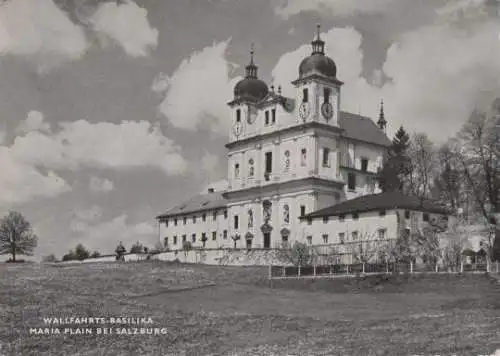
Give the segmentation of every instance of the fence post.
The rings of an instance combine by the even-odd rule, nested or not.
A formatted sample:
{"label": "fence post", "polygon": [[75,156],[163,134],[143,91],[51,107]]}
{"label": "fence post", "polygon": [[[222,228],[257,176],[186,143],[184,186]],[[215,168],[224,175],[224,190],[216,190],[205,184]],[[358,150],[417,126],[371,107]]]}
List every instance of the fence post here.
{"label": "fence post", "polygon": [[316,274],[316,265],[314,265],[313,268],[313,275],[315,278]]}
{"label": "fence post", "polygon": [[[332,265],[330,265],[329,268],[329,273],[331,276],[332,272]],[[498,265],[497,266],[498,268]]]}
{"label": "fence post", "polygon": [[497,259],[496,264],[496,273],[499,273],[499,263]]}
{"label": "fence post", "polygon": [[297,277],[299,278],[301,274],[301,267],[299,264],[298,268],[298,272]]}
{"label": "fence post", "polygon": [[439,270],[438,263],[436,263],[435,270],[435,271],[437,274]]}
{"label": "fence post", "polygon": [[389,271],[389,264],[387,260],[386,262],[386,272],[388,275]]}
{"label": "fence post", "polygon": [[269,264],[269,271],[268,269],[269,273],[269,279],[273,278],[272,277],[272,264]]}
{"label": "fence post", "polygon": [[363,263],[362,266],[362,273],[365,274],[365,263]]}
{"label": "fence post", "polygon": [[283,266],[282,273],[282,277],[286,277],[286,266]]}
{"label": "fence post", "polygon": [[463,273],[464,269],[464,265],[462,260],[461,263],[461,267],[460,272]]}
{"label": "fence post", "polygon": [[490,263],[489,258],[487,258],[487,262],[486,271],[488,274],[490,271]]}
{"label": "fence post", "polygon": [[347,266],[346,271],[347,275],[349,275],[349,265],[345,265]]}
{"label": "fence post", "polygon": [[413,261],[410,261],[410,273],[413,274]]}

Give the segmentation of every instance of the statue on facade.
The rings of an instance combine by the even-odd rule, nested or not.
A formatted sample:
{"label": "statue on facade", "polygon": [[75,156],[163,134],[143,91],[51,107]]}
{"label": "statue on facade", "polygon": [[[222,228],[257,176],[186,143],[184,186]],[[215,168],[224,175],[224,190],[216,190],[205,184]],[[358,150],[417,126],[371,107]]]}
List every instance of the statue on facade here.
{"label": "statue on facade", "polygon": [[248,228],[252,228],[253,226],[253,212],[250,208],[248,211]]}

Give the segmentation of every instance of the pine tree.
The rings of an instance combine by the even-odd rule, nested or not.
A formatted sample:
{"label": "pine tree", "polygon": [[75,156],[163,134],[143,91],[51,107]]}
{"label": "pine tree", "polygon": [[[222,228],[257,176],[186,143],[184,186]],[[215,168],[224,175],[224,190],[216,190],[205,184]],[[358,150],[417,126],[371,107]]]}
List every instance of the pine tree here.
{"label": "pine tree", "polygon": [[395,155],[400,155],[404,154],[409,146],[410,142],[410,137],[408,133],[404,130],[403,126],[400,126],[393,139],[391,149]]}
{"label": "pine tree", "polygon": [[379,172],[378,176],[378,180],[381,190],[385,192],[390,191],[403,191],[403,178],[407,173],[410,162],[406,153],[410,143],[410,138],[408,134],[404,129],[402,125],[394,136],[394,137],[387,157],[382,168]]}

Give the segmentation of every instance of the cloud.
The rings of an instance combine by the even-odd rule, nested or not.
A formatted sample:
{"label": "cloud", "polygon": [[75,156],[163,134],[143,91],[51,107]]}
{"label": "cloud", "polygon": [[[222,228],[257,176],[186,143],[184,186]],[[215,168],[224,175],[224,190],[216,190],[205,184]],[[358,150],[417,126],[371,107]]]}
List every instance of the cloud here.
{"label": "cloud", "polygon": [[121,46],[127,54],[133,57],[139,57],[148,56],[150,49],[155,49],[158,43],[158,30],[151,27],[148,21],[147,14],[147,10],[139,6],[132,1],[125,1],[120,3],[104,2],[100,4],[94,14],[90,17],[89,21],[93,30],[109,39],[113,40]]}
{"label": "cloud", "polygon": [[[386,114],[388,121],[390,136],[402,124],[411,131],[425,131],[434,140],[443,141],[454,133],[462,124],[481,97],[500,93],[500,63],[497,59],[500,55],[500,43],[498,36],[500,25],[493,21],[482,21],[464,29],[446,24],[436,24],[420,28],[402,35],[388,49],[385,63],[367,79],[362,72],[363,53],[361,49],[362,37],[355,29],[333,29],[322,35],[327,44],[327,51],[336,62],[338,70],[338,78],[345,83],[342,89],[341,109],[374,117],[378,114],[379,99],[384,98]],[[295,92],[289,83],[290,79],[298,77],[298,65],[305,56],[310,54],[309,46],[304,45],[289,53],[282,55],[272,73],[275,83],[283,85],[283,92],[294,97]],[[389,79],[382,83],[383,76]],[[438,122],[440,130],[435,129]]]}
{"label": "cloud", "polygon": [[63,193],[71,190],[69,184],[59,176],[55,172],[51,170],[44,174],[31,165],[19,161],[16,157],[11,148],[0,146],[0,166],[2,170],[0,177],[0,206],[8,206],[26,202],[36,197],[54,197]]}
{"label": "cloud", "polygon": [[4,2],[0,6],[0,55],[14,55],[24,57],[35,64],[40,72],[46,71],[64,62],[78,59],[83,56],[87,48],[87,42],[85,34],[81,27],[71,22],[67,15],[56,6],[52,0],[16,0]]}
{"label": "cloud", "polygon": [[284,4],[275,8],[275,13],[285,19],[304,11],[315,11],[321,13],[327,11],[338,16],[345,16],[354,15],[358,13],[374,13],[387,11],[387,8],[392,5],[397,0],[310,0],[306,1],[300,0],[285,0]]}
{"label": "cloud", "polygon": [[219,163],[219,158],[218,156],[207,151],[205,151],[205,152],[201,159],[201,165],[198,167],[203,171],[209,173],[211,173],[215,171]]}
{"label": "cloud", "polygon": [[94,205],[90,207],[85,209],[76,209],[74,212],[74,217],[78,220],[84,221],[86,222],[90,222],[98,220],[101,218],[103,212],[102,208],[96,205]]}
{"label": "cloud", "polygon": [[90,190],[94,192],[108,192],[114,190],[114,185],[113,181],[96,177],[91,177],[90,179],[89,186]]}
{"label": "cloud", "polygon": [[16,138],[11,148],[13,154],[17,160],[33,166],[41,166],[53,169],[63,169],[76,170],[87,167],[110,169],[127,169],[145,167],[158,168],[168,175],[180,174],[185,171],[187,164],[181,154],[180,149],[174,142],[163,135],[158,127],[153,127],[149,122],[143,121],[138,122],[124,121],[119,124],[103,122],[92,124],[84,120],[74,122],[60,123],[60,131],[52,135],[48,135],[38,132],[31,132],[24,136]]}
{"label": "cloud", "polygon": [[158,240],[157,229],[154,224],[146,221],[133,223],[129,222],[127,214],[122,214],[108,221],[96,223],[81,220],[72,222],[77,229],[74,229],[76,239],[82,242],[85,246],[93,251],[97,250],[103,254],[112,254],[121,240],[129,251],[134,243],[138,241],[149,247],[153,247]]}
{"label": "cloud", "polygon": [[192,54],[189,58],[185,59],[171,76],[166,96],[159,109],[175,127],[193,131],[201,124],[208,124],[214,130],[226,134],[229,126],[229,112],[225,100],[232,97],[233,87],[240,78],[231,79],[229,75],[230,65],[225,56],[229,40],[222,42],[216,43]]}
{"label": "cloud", "polygon": [[164,73],[160,73],[154,80],[151,88],[153,92],[162,93],[166,91],[169,85],[169,81],[170,79],[168,75]]}
{"label": "cloud", "polygon": [[30,111],[27,116],[25,120],[20,123],[16,130],[17,131],[22,133],[26,133],[34,131],[50,132],[50,124],[44,121],[44,116],[42,112],[36,111]]}

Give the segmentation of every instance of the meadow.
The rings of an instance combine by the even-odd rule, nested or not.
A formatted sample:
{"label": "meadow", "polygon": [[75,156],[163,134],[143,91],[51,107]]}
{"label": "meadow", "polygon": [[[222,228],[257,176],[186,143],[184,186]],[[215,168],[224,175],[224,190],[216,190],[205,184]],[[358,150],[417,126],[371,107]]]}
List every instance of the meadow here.
{"label": "meadow", "polygon": [[[267,267],[227,267],[177,264],[153,261],[132,263],[101,263],[81,265],[5,264],[0,265],[0,355],[242,355],[455,355],[492,355],[500,346],[500,285],[486,275],[442,275],[392,276],[343,279],[299,280],[267,280]],[[154,324],[139,327],[163,329],[165,333],[157,335],[134,335],[132,330],[122,334],[96,335],[96,325],[92,325],[93,334],[37,334],[32,330],[51,328],[43,320],[48,317],[92,317],[99,318],[122,317],[150,317]],[[78,329],[87,325],[73,324],[60,327]],[[138,325],[124,325],[119,327],[132,329]]]}

